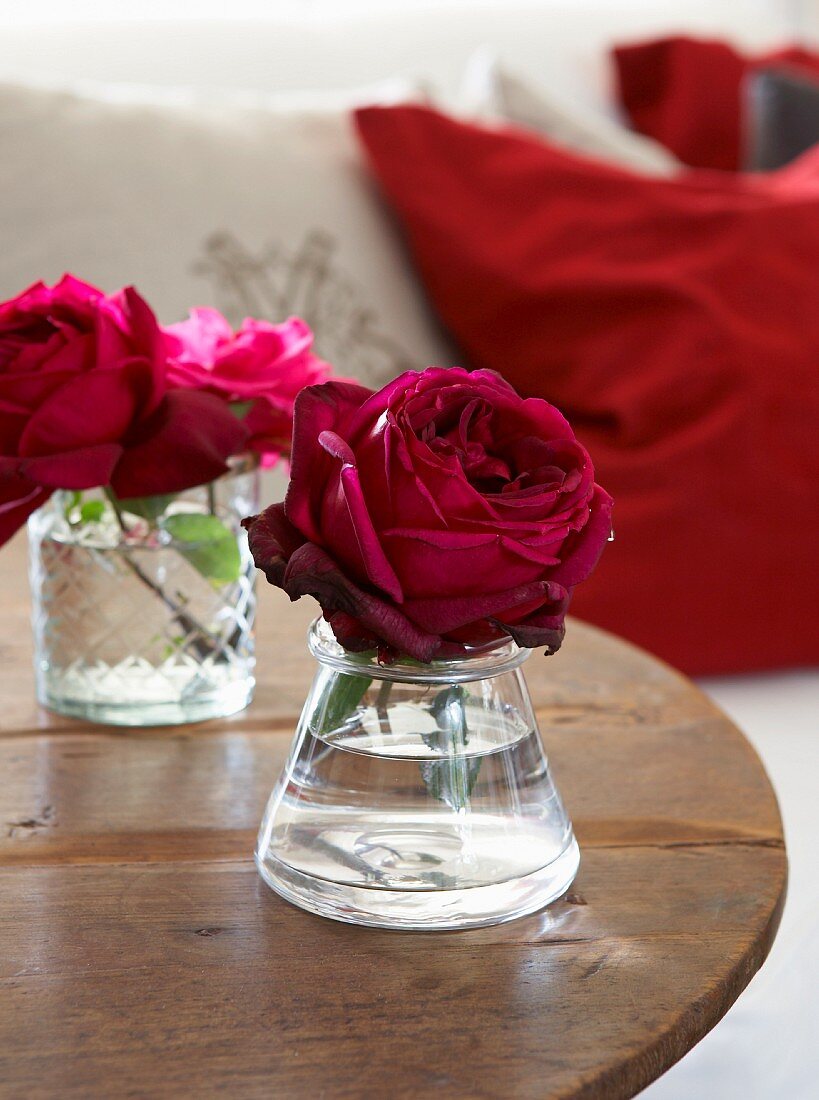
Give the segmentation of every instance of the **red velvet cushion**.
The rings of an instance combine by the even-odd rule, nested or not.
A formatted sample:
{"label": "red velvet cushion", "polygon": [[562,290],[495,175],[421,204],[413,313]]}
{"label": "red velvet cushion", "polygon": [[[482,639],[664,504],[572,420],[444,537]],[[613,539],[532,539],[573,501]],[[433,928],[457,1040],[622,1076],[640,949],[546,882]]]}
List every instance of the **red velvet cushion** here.
{"label": "red velvet cushion", "polygon": [[819,55],[795,46],[756,57],[745,57],[725,42],[674,37],[617,48],[613,51],[621,100],[636,129],[658,140],[687,165],[736,171],[743,162],[742,84],[747,72],[779,63],[805,69],[819,76]]}
{"label": "red velvet cushion", "polygon": [[679,180],[652,180],[570,155],[526,134],[479,129],[421,107],[370,108],[357,113],[359,130],[377,175],[403,223],[432,300],[474,367],[496,368],[525,394],[547,396],[566,412],[595,459],[600,482],[615,496],[615,538],[594,576],[577,589],[572,611],[652,650],[692,674],[819,662],[819,149],[769,177],[694,172]]}

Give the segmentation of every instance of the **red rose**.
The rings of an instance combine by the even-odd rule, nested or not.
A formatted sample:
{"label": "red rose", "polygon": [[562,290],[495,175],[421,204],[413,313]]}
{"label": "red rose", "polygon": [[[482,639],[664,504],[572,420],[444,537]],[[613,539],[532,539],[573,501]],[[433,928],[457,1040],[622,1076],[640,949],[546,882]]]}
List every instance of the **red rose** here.
{"label": "red rose", "polygon": [[253,403],[243,420],[250,433],[248,447],[263,454],[263,465],[273,465],[282,454],[289,455],[295,398],[303,387],[323,381],[330,375],[330,366],[312,353],[313,334],[303,320],[293,317],[278,325],[247,317],[235,334],[227,320],[215,309],[199,308],[191,311],[188,320],[164,328],[169,358],[168,376],[172,384],[214,393],[230,401]]}
{"label": "red rose", "polygon": [[403,653],[424,662],[508,635],[523,646],[560,647],[571,590],[592,572],[610,532],[611,498],[595,483],[592,462],[562,415],[543,399],[523,399],[494,371],[430,368],[421,373],[407,372],[377,393],[336,381],[304,390],[296,402],[291,478],[285,501],[246,522],[256,565],[294,600],[307,593],[317,598],[340,643],[352,651],[379,647],[387,660]]}
{"label": "red rose", "polygon": [[225,458],[242,447],[247,432],[223,401],[207,394],[167,389],[164,340],[152,311],[132,287],[112,297],[68,275],[54,287],[36,284],[11,301],[0,304],[0,543],[4,542],[56,488],[79,490],[109,484],[121,498],[177,491],[211,480],[226,471]]}

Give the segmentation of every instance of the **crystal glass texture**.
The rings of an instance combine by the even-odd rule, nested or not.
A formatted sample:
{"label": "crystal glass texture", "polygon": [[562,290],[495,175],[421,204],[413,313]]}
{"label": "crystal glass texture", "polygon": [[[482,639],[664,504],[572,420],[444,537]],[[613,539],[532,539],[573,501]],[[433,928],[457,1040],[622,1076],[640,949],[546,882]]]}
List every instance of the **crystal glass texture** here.
{"label": "crystal glass texture", "polygon": [[[258,470],[254,458],[233,461],[231,472],[214,483],[165,498],[113,502],[99,489],[78,495],[59,491],[29,519],[29,569],[32,594],[37,696],[40,703],[57,712],[103,723],[132,726],[162,725],[198,721],[239,711],[249,703],[254,689],[255,570],[240,519],[258,510]],[[202,540],[190,538],[192,516],[217,516],[226,540],[214,540],[208,527]],[[188,531],[186,539],[174,536],[173,531]]]}

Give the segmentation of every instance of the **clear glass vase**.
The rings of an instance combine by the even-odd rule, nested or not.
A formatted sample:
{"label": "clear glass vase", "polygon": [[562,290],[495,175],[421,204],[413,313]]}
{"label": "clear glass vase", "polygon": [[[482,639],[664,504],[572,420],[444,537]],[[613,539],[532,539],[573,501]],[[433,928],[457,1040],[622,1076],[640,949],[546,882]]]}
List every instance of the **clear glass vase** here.
{"label": "clear glass vase", "polygon": [[425,665],[408,662],[380,667],[372,656],[349,654],[337,643],[328,625],[320,618],[311,627],[307,644],[320,664],[285,767],[269,801],[258,838],[256,862],[263,879],[284,898],[314,913],[353,923],[399,929],[430,930],[474,927],[505,921],[535,911],[564,893],[576,875],[580,855],[570,822],[552,779],[520,665],[531,653],[509,642],[459,659]]}
{"label": "clear glass vase", "polygon": [[29,519],[29,567],[32,595],[37,701],[54,711],[103,723],[130,726],[162,725],[198,721],[239,711],[250,702],[254,688],[255,570],[240,519],[258,510],[258,466],[254,457],[233,459],[230,473],[215,482],[169,496],[119,501],[103,490],[57,493]]}

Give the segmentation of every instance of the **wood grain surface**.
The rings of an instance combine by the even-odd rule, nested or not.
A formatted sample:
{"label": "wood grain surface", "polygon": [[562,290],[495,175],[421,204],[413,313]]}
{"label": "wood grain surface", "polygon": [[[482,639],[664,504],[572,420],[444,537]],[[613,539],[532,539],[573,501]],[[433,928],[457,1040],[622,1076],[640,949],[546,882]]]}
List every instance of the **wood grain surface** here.
{"label": "wood grain surface", "polygon": [[762,963],[773,940],[785,895],[787,867],[777,804],[761,764],[739,731],[689,682],[645,654],[577,621],[570,624],[564,649],[554,658],[533,657],[525,669],[553,769],[574,822],[583,857],[580,874],[568,897],[538,914],[497,928],[441,934],[388,933],[346,926],[303,913],[272,895],[255,874],[251,850],[264,803],[283,760],[313,671],[303,640],[313,609],[307,601],[294,605],[262,584],[259,638],[259,692],[250,710],[232,719],[183,728],[127,731],[91,726],[39,710],[34,703],[24,537],[20,536],[0,556],[0,669],[0,1096],[24,1100],[55,1097],[498,1098],[616,1098],[632,1096],[684,1054],[717,1022]]}

